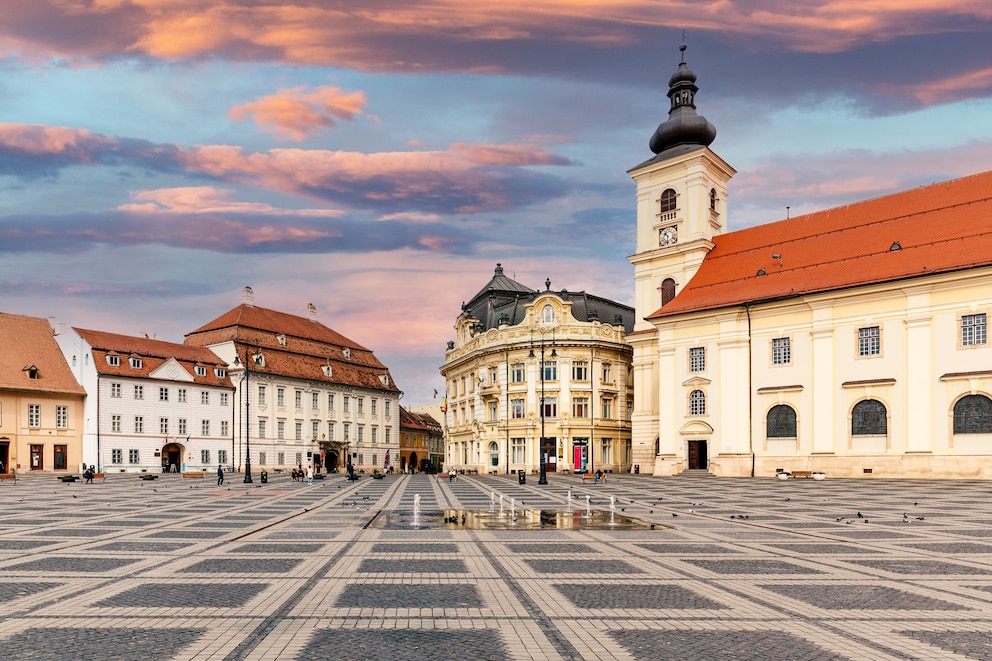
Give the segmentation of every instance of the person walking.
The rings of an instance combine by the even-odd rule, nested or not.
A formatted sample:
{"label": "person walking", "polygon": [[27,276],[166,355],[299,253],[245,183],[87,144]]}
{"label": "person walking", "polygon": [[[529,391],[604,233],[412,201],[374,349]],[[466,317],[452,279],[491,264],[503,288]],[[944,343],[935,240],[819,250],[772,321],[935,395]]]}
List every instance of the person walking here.
{"label": "person walking", "polygon": [[218,464],[217,475],[217,486],[222,486],[224,482],[224,472],[222,466]]}
{"label": "person walking", "polygon": [[307,482],[308,486],[313,484],[313,471],[312,467],[308,466],[308,468],[306,472]]}

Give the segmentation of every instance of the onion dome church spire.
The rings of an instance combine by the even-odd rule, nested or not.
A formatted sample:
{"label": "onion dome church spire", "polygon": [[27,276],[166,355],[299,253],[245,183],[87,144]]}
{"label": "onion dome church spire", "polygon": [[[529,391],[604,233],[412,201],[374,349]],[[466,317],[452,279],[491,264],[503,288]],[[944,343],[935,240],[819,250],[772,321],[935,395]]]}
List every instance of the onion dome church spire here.
{"label": "onion dome church spire", "polygon": [[687,47],[684,43],[679,47],[683,57],[677,70],[670,78],[668,96],[672,102],[668,119],[659,125],[651,139],[649,145],[653,153],[657,154],[669,148],[681,145],[694,145],[709,146],[716,137],[716,128],[702,116],[696,114],[694,97],[698,89],[695,84],[696,76],[687,66],[684,59],[684,53]]}

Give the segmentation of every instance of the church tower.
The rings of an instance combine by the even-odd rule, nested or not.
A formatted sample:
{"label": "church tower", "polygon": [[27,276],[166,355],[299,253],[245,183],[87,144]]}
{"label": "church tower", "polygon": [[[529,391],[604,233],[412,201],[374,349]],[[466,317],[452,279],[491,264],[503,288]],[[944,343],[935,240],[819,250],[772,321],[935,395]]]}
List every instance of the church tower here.
{"label": "church tower", "polygon": [[658,455],[659,396],[658,385],[658,340],[655,326],[644,319],[675,297],[680,289],[695,275],[704,257],[713,248],[712,237],[727,231],[727,184],[736,171],[708,147],[716,137],[716,128],[695,110],[696,76],[685,63],[686,44],[681,44],[682,60],[669,81],[670,108],[667,120],[660,124],[649,142],[653,157],[628,171],[636,184],[637,231],[636,252],[629,259],[634,267],[636,330],[629,338],[634,348],[635,405],[632,420],[633,462],[649,473]]}

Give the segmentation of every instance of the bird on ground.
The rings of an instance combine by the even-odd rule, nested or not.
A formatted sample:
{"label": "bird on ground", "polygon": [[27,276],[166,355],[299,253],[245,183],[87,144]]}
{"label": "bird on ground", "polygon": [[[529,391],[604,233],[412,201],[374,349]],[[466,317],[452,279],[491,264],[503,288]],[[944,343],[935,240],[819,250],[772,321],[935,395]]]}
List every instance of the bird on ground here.
{"label": "bird on ground", "polygon": [[672,513],[673,518],[674,517],[678,517],[678,514],[676,513]]}
{"label": "bird on ground", "polygon": [[903,514],[903,518],[906,519],[908,519],[908,513],[904,512]]}
{"label": "bird on ground", "polygon": [[76,498],[78,497],[74,494],[73,493],[72,498],[76,499],[74,498]]}
{"label": "bird on ground", "polygon": [[923,516],[918,516],[920,517],[916,517],[916,519],[921,521],[925,520],[925,517]]}
{"label": "bird on ground", "polygon": [[867,523],[865,524],[869,523],[869,521],[866,517],[866,519],[864,519],[864,523]]}
{"label": "bird on ground", "polygon": [[864,518],[863,514],[859,511],[858,513],[857,511],[857,517],[860,518]]}
{"label": "bird on ground", "polygon": [[791,498],[786,498],[785,500],[786,502],[790,502],[791,500]]}

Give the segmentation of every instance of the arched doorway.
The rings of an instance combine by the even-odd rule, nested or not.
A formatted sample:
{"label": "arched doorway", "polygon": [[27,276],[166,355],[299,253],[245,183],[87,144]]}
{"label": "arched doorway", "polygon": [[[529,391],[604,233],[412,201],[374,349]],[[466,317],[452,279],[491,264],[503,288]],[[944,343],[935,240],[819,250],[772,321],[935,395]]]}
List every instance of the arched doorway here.
{"label": "arched doorway", "polygon": [[411,472],[415,472],[418,466],[418,458],[417,453],[410,453],[408,466]]}
{"label": "arched doorway", "polygon": [[180,471],[183,464],[182,458],[184,451],[184,447],[176,442],[164,445],[161,452],[163,471],[174,472]]}

